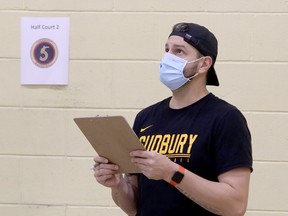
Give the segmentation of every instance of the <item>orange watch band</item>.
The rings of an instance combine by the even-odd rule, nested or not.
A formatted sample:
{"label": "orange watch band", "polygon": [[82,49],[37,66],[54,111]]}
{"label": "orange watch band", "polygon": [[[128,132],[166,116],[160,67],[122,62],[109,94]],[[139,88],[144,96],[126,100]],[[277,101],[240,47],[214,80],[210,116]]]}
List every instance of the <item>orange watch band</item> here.
{"label": "orange watch band", "polygon": [[185,168],[179,165],[178,169],[174,174],[171,179],[169,183],[174,186],[180,183],[184,176]]}

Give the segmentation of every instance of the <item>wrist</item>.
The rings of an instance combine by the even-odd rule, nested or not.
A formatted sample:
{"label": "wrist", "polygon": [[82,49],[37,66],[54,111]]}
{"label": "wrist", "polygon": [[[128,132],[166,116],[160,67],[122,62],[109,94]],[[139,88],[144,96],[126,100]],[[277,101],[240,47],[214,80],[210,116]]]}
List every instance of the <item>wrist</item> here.
{"label": "wrist", "polygon": [[176,163],[171,161],[171,162],[170,166],[166,169],[166,174],[163,179],[164,180],[169,183],[176,170],[178,170],[179,164]]}
{"label": "wrist", "polygon": [[174,185],[172,186],[177,186],[175,185],[180,184],[184,177],[185,173],[185,168],[179,165],[178,168],[178,170],[176,170],[171,178],[171,181],[170,179],[169,184]]}
{"label": "wrist", "polygon": [[124,184],[126,184],[125,177],[124,179],[123,174],[119,174],[118,180],[117,183],[112,186],[111,187],[112,190],[115,191],[116,191],[123,187]]}

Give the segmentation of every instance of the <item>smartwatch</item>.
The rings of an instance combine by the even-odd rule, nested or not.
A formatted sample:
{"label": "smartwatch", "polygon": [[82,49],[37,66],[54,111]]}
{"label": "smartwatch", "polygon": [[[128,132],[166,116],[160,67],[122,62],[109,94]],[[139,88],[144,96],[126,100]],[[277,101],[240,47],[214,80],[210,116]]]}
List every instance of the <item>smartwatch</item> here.
{"label": "smartwatch", "polygon": [[177,172],[176,170],[172,177],[169,183],[174,186],[180,183],[182,180],[184,176],[185,168],[181,166],[179,166]]}

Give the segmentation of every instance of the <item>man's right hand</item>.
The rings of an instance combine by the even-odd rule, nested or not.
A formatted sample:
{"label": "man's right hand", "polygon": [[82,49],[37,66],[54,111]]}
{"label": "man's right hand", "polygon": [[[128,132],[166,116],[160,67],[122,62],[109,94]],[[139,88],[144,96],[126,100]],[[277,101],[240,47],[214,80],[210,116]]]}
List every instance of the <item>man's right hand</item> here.
{"label": "man's right hand", "polygon": [[94,165],[94,176],[97,182],[103,185],[104,186],[112,188],[114,187],[118,187],[120,183],[122,178],[123,178],[121,174],[117,173],[119,166],[114,164],[110,164],[108,160],[108,159],[105,158],[100,156],[95,156],[94,159],[95,164]]}

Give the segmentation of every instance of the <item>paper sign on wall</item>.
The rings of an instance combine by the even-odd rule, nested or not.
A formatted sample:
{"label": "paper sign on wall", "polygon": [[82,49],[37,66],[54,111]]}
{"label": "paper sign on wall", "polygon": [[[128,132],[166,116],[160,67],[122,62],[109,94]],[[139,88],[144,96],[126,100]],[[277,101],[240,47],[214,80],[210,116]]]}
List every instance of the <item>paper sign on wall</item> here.
{"label": "paper sign on wall", "polygon": [[21,20],[21,85],[68,85],[68,74],[69,52],[69,34],[70,22],[69,18],[65,17],[53,18],[55,17],[22,17]]}

